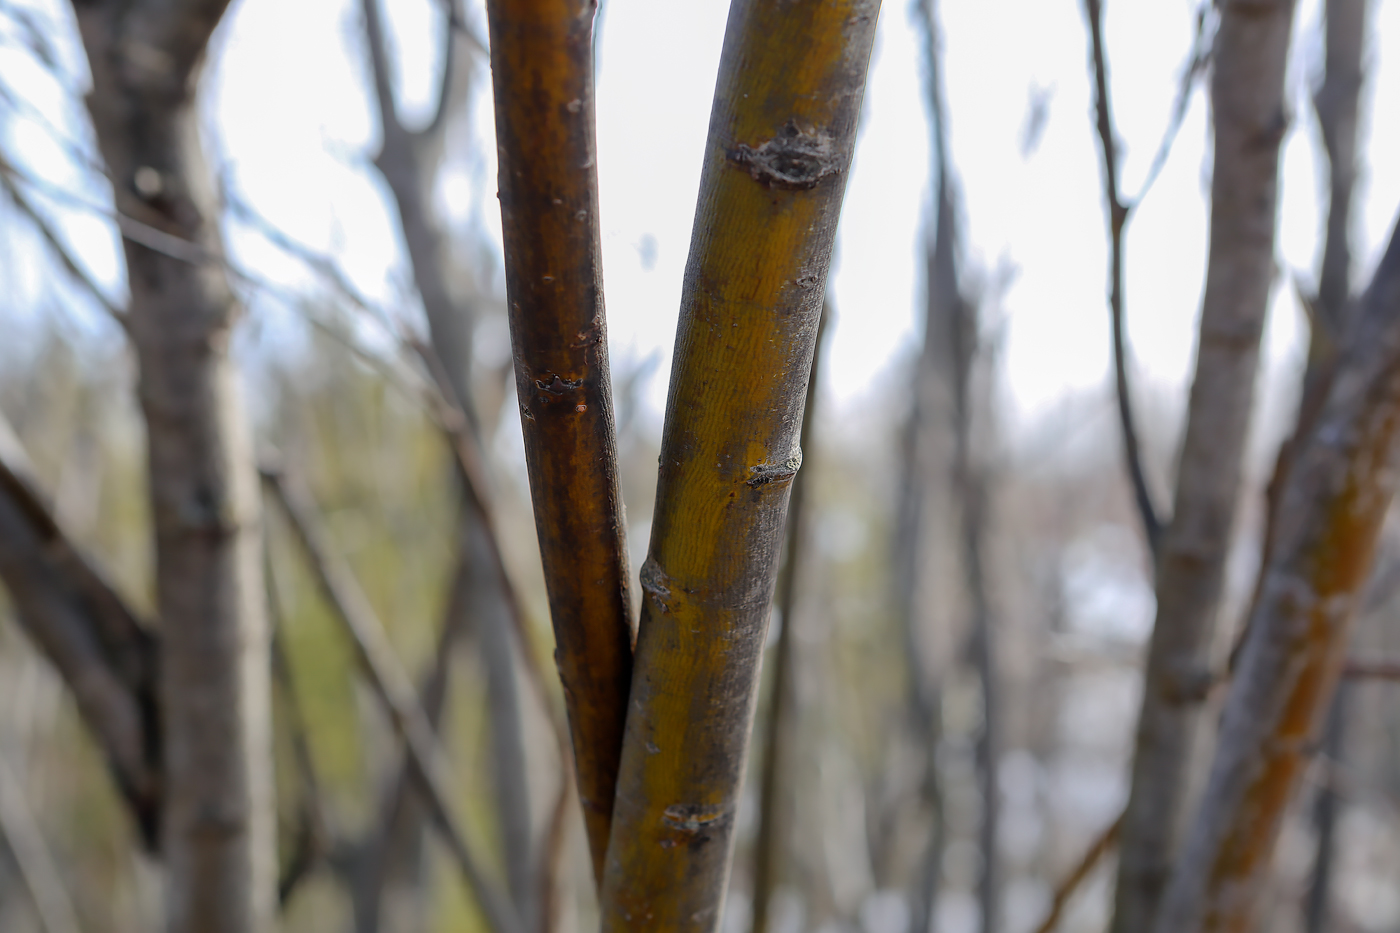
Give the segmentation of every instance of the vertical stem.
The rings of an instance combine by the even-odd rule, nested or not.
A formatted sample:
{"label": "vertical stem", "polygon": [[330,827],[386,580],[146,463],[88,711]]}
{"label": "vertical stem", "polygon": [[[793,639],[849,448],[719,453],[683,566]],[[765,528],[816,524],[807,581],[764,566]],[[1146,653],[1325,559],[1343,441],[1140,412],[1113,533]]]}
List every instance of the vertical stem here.
{"label": "vertical stem", "polygon": [[[1309,885],[1304,905],[1304,933],[1325,933],[1329,928],[1329,913],[1336,848],[1336,821],[1343,800],[1329,781],[1319,788],[1313,816],[1317,839],[1317,846]],[[1352,687],[1344,682],[1336,691],[1323,733],[1322,752],[1329,764],[1343,762],[1346,734],[1347,716]]]}
{"label": "vertical stem", "polygon": [[736,0],[731,7],[711,118],[678,331],[650,547],[640,576],[644,599],[602,896],[603,930],[713,931],[719,924],[732,851],[734,825],[790,487],[802,459],[796,444],[835,232],[848,172],[878,11],[877,0],[826,0],[796,5]]}
{"label": "vertical stem", "polygon": [[1136,734],[1129,799],[1122,826],[1112,933],[1140,933],[1151,928],[1178,846],[1194,746],[1210,675],[1208,663],[1233,530],[1258,365],[1259,346],[1273,274],[1279,146],[1286,128],[1284,77],[1294,6],[1293,0],[1235,0],[1221,5],[1212,87],[1215,138],[1209,257],[1200,321],[1197,360],[1189,400],[1171,520],[1163,535],[1156,563],[1157,612],[1147,657],[1142,705]]}
{"label": "vertical stem", "polygon": [[1358,170],[1357,157],[1359,96],[1364,76],[1362,66],[1366,34],[1368,0],[1327,0],[1325,8],[1326,75],[1313,100],[1329,163],[1330,198],[1315,315],[1334,343],[1342,338],[1346,324],[1346,314],[1350,296],[1352,254],[1350,240],[1352,197]]}
{"label": "vertical stem", "polygon": [[624,516],[618,475],[615,422],[609,372],[603,299],[594,117],[592,6],[579,0],[488,2],[508,304],[517,387],[537,532],[557,646],[556,659],[568,709],[580,794],[596,879],[601,882],[621,750],[631,672],[632,631]]}
{"label": "vertical stem", "polygon": [[1286,808],[1310,759],[1344,664],[1350,627],[1371,569],[1380,528],[1394,494],[1400,450],[1400,227],[1397,223],[1314,423],[1308,426],[1278,494],[1278,515],[1286,517],[1269,530],[1273,539],[1223,713],[1217,748],[1201,803],[1175,867],[1154,927],[1156,933],[1222,933],[1253,929],[1260,899],[1272,875],[1273,853]]}
{"label": "vertical stem", "polygon": [[[1357,173],[1357,136],[1359,97],[1363,80],[1362,59],[1366,36],[1367,0],[1327,0],[1325,8],[1326,74],[1313,100],[1329,162],[1330,197],[1322,262],[1313,317],[1307,372],[1305,376],[1305,397],[1320,392],[1351,319],[1350,306],[1352,252],[1350,238],[1353,190]],[[1336,842],[1336,819],[1341,800],[1330,784],[1319,791],[1314,817],[1317,835],[1317,848],[1304,911],[1305,933],[1323,933],[1327,928]],[[1323,739],[1323,752],[1333,761],[1342,761],[1345,746],[1347,710],[1352,689],[1344,683],[1334,696]],[[1309,399],[1301,407],[1298,430],[1301,435],[1316,403]]]}
{"label": "vertical stem", "polygon": [[[176,259],[127,238],[123,242],[130,293],[129,329],[139,369],[138,394],[146,425],[148,480],[155,540],[156,598],[161,627],[160,688],[164,765],[163,844],[167,933],[262,933],[271,927],[275,906],[276,878],[268,641],[260,558],[260,512],[254,459],[230,346],[240,308],[221,265]],[[223,16],[228,1],[98,0],[73,4],[93,79],[87,101],[98,143],[109,170],[117,210],[173,238],[197,244],[197,256],[222,255],[213,175],[202,152],[197,87],[211,35]],[[132,50],[137,49],[157,66],[133,67]]]}
{"label": "vertical stem", "polygon": [[1109,217],[1110,247],[1110,304],[1112,331],[1115,389],[1125,459],[1144,534],[1154,559],[1160,548],[1162,524],[1147,483],[1132,404],[1127,368],[1127,346],[1124,301],[1124,234],[1129,208],[1122,200],[1119,189],[1117,145],[1112,118],[1102,24],[1102,0],[1085,0],[1086,15],[1089,21],[1095,84],[1096,125],[1103,165],[1103,182]]}
{"label": "vertical stem", "polygon": [[[805,552],[804,510],[808,482],[805,474],[798,474],[792,485],[785,526],[784,561],[777,583],[776,604],[783,622],[774,654],[769,713],[765,731],[767,744],[761,764],[759,823],[754,848],[753,910],[752,933],[769,933],[771,900],[778,883],[787,854],[789,802],[793,794],[790,784],[780,790],[780,784],[791,772],[797,702],[796,665],[796,628],[797,582]],[[803,411],[800,443],[811,450],[819,385],[823,340],[831,314],[829,300],[819,321],[814,354]]]}

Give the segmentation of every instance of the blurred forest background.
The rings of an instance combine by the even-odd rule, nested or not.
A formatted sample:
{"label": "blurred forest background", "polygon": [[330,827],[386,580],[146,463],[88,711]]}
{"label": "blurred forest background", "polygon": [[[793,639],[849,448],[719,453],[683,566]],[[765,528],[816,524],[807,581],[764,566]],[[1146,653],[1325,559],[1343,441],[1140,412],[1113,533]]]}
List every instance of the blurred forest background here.
{"label": "blurred forest background", "polygon": [[[1153,607],[1153,574],[1107,384],[1028,407],[1008,389],[1006,297],[1022,256],[990,261],[946,228],[974,314],[963,352],[932,360],[921,339],[866,308],[852,287],[836,289],[826,343],[868,326],[895,334],[900,350],[864,390],[814,397],[781,607],[775,614],[723,931],[752,927],[757,877],[769,931],[904,933],[923,910],[940,933],[1030,933],[1044,920],[1060,883],[1123,809]],[[270,129],[266,147],[329,147],[345,172],[388,186],[394,134],[408,140],[427,232],[440,240],[446,301],[465,311],[454,382],[484,455],[496,530],[528,624],[523,642],[471,591],[470,549],[459,549],[453,444],[413,341],[427,338],[430,300],[407,257],[415,234],[391,207],[335,213],[321,244],[241,176],[212,110],[204,113],[204,144],[219,181],[231,281],[246,310],[234,338],[260,458],[305,486],[411,676],[439,680],[441,731],[463,828],[519,897],[532,899],[540,851],[559,846],[558,931],[595,927],[595,899],[578,808],[566,811],[562,843],[552,827],[562,765],[553,729],[563,705],[550,659],[552,644],[511,379],[495,201],[483,11],[469,2],[450,27],[442,4],[384,1],[369,32],[362,4],[345,0],[332,19],[357,68],[335,91],[363,102],[378,127],[365,151]],[[59,2],[0,0],[0,412],[25,452],[59,525],[145,619],[155,616],[145,449],[132,354],[107,309],[125,302],[114,209],[82,103],[89,79],[70,9]],[[285,931],[428,931],[483,929],[458,871],[410,805],[393,806],[402,777],[396,735],[280,511],[267,508],[267,596],[273,627],[276,790]],[[0,928],[9,933],[124,933],[154,929],[161,909],[160,869],[143,854],[133,822],[62,681],[28,638],[0,588]],[[1277,849],[1266,930],[1400,931],[1400,689],[1383,672],[1344,685],[1346,729],[1311,766]],[[1275,446],[1291,425],[1305,353],[1295,338],[1262,374],[1214,653],[1228,653],[1253,589]],[[615,318],[611,331],[621,468],[635,575],[645,551],[655,486],[665,354],[646,354]],[[1184,105],[1155,119],[1207,146],[1201,97],[1214,12],[1179,4],[1180,32],[1198,34],[1161,81]],[[1352,655],[1376,666],[1400,653],[1400,540],[1383,545],[1372,596],[1354,631]],[[1183,407],[1177,386],[1138,385],[1138,425],[1151,489],[1170,489]],[[1049,124],[1094,145],[1093,97],[1034,87],[1022,113],[1026,159]],[[1292,134],[1322,152],[1308,91],[1322,83],[1322,8],[1298,14]],[[1102,931],[1112,909],[1113,855],[1101,859],[1069,900],[1059,930]],[[912,102],[922,101],[932,72],[927,13],[888,2],[881,29],[925,51]],[[428,105],[400,118],[391,96],[398,82],[431,87],[450,57],[439,128]],[[225,18],[294,33],[306,25],[280,4],[243,0]],[[1317,278],[1312,264],[1279,275],[1274,314],[1291,314]],[[928,187],[904,186],[924,222],[909,250],[933,257],[937,226]],[[1323,836],[1335,857],[1324,921],[1310,920]],[[789,653],[790,699],[776,716],[771,678],[780,642]],[[1090,311],[1103,319],[1103,227],[1094,234]],[[786,737],[774,794],[764,795],[762,773],[775,727]],[[919,367],[958,371],[947,398],[920,389]],[[216,35],[205,81],[239,83]],[[1090,44],[1078,4],[1062,3],[1056,15],[1073,22],[1081,62]],[[931,178],[982,158],[953,137],[951,153]],[[604,1],[598,27],[604,37],[628,11]],[[359,221],[384,228],[367,238],[333,228]],[[655,265],[656,241],[641,240],[634,261]],[[1363,94],[1362,128],[1386,118]],[[1370,41],[1361,60],[1368,66],[1394,50]],[[975,207],[956,203],[951,215],[976,228]],[[920,687],[929,670],[941,671],[936,699]],[[720,29],[724,3],[698,4]],[[689,200],[694,180],[677,176],[670,185]],[[1109,61],[1138,53],[1109,41]],[[904,114],[926,134],[927,109]],[[675,307],[651,308],[668,329]],[[981,556],[969,582],[968,547]]]}

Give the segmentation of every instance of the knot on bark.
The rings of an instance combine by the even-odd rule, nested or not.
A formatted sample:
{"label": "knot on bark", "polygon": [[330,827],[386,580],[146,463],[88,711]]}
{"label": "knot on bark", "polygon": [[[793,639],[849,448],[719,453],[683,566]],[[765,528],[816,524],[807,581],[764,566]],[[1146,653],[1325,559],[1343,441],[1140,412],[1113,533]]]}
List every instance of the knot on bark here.
{"label": "knot on bark", "polygon": [[669,578],[653,558],[648,557],[641,566],[639,573],[639,582],[644,592],[654,598],[661,612],[670,612],[668,601],[672,594],[669,584]]}
{"label": "knot on bark", "polygon": [[794,450],[793,454],[778,464],[759,464],[750,468],[751,477],[745,482],[750,488],[757,488],[779,480],[790,480],[794,478],[800,468],[803,458],[800,448]]}
{"label": "knot on bark", "polygon": [[794,121],[790,120],[775,137],[755,148],[741,143],[728,153],[729,160],[747,169],[753,179],[767,187],[791,189],[809,189],[815,187],[823,178],[840,170],[840,158],[834,147],[832,136],[819,131],[803,132]]}

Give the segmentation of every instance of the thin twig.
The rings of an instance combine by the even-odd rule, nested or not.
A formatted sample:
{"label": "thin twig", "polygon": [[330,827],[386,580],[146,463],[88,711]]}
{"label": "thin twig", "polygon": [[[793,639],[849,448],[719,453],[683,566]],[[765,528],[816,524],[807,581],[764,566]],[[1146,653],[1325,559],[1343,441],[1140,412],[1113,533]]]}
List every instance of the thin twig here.
{"label": "thin twig", "polygon": [[[443,366],[430,345],[405,333],[402,338],[408,348],[418,355],[433,380],[435,388],[426,399],[435,421],[449,440],[463,478],[469,505],[476,511],[485,534],[501,594],[517,638],[525,673],[542,707],[560,758],[560,785],[551,814],[546,845],[540,855],[540,871],[547,902],[553,899],[564,816],[569,802],[570,777],[575,771],[567,728],[560,722],[535,653],[524,609],[504,558],[496,523],[488,503],[486,471],[478,440],[471,428],[461,404],[452,397],[451,387]],[[542,919],[548,930],[550,904],[546,903]]]}
{"label": "thin twig", "polygon": [[1053,933],[1059,922],[1071,898],[1103,857],[1115,844],[1123,819],[1122,815],[1100,833],[1089,846],[1071,871],[1056,888],[1048,914],[1037,928],[1037,933]]}
{"label": "thin twig", "polygon": [[1116,391],[1125,456],[1136,503],[1149,547],[1155,558],[1159,550],[1162,522],[1147,483],[1131,400],[1127,363],[1123,286],[1123,234],[1130,207],[1121,200],[1118,185],[1117,147],[1111,113],[1102,28],[1102,0],[1084,0],[1090,29],[1094,68],[1096,108],[1096,127],[1102,156],[1104,191],[1109,213],[1110,247],[1110,302]]}
{"label": "thin twig", "polygon": [[281,873],[278,883],[279,902],[284,910],[299,885],[325,858],[330,849],[329,820],[317,771],[308,740],[309,731],[303,710],[298,700],[285,645],[282,605],[277,592],[275,571],[267,538],[264,533],[263,548],[263,570],[271,638],[271,663],[274,682],[284,698],[285,715],[295,768],[301,782],[301,795],[293,853]]}
{"label": "thin twig", "polygon": [[11,200],[35,227],[51,251],[59,260],[69,274],[98,304],[105,312],[125,330],[129,325],[124,313],[111,301],[77,260],[47,218],[43,217],[15,183],[9,172],[4,170],[4,165],[0,162],[0,183],[10,195]]}
{"label": "thin twig", "polygon": [[1164,168],[1188,110],[1191,94],[1197,79],[1204,74],[1211,58],[1212,42],[1206,31],[1208,6],[1202,5],[1197,12],[1195,31],[1190,58],[1182,72],[1168,125],[1155,153],[1147,174],[1137,195],[1129,200],[1128,205],[1131,210],[1140,205]]}
{"label": "thin twig", "polygon": [[449,805],[450,767],[417,699],[413,686],[387,639],[384,628],[347,564],[332,553],[308,495],[293,487],[275,469],[262,470],[263,483],[286,515],[326,600],[352,640],[362,666],[405,745],[425,801],[429,806],[442,836],[494,933],[526,933],[514,906],[499,885],[484,873],[481,861],[473,851]]}
{"label": "thin twig", "polygon": [[1400,659],[1369,660],[1359,659],[1349,659],[1343,670],[1343,677],[1348,679],[1390,681],[1400,681]]}

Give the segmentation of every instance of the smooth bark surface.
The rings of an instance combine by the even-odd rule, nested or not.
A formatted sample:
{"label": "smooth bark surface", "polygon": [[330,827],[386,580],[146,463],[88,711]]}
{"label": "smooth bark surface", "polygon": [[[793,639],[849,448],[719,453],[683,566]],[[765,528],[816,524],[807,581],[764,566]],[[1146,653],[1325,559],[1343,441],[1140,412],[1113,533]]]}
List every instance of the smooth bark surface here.
{"label": "smooth bark surface", "polygon": [[630,687],[633,639],[624,516],[618,476],[616,434],[606,343],[594,129],[592,5],[584,0],[488,2],[508,308],[516,378],[535,520],[556,642],[555,659],[564,690],[583,811],[596,879],[601,884]]}
{"label": "smooth bark surface", "polygon": [[[146,424],[149,482],[155,538],[156,590],[161,639],[160,692],[163,723],[165,807],[162,824],[167,928],[171,933],[260,933],[272,925],[276,880],[268,645],[261,569],[257,480],[229,347],[239,308],[221,265],[183,261],[126,238],[124,246],[130,292],[129,329],[139,365],[139,397]],[[196,87],[209,41],[228,0],[75,0],[74,5],[93,80],[87,101],[119,211],[171,237],[195,244],[210,255],[221,255],[213,177],[201,150]]]}
{"label": "smooth bark surface", "polygon": [[878,10],[877,0],[828,0],[798,5],[761,0],[737,0],[731,6],[702,172],[699,202],[684,286],[649,551],[640,576],[644,595],[621,766],[601,902],[603,930],[712,931],[719,925],[788,494],[801,461],[797,436],[833,242],[849,167]]}
{"label": "smooth bark surface", "polygon": [[1248,434],[1260,340],[1272,277],[1279,145],[1287,125],[1283,82],[1294,7],[1292,0],[1230,0],[1221,5],[1212,88],[1215,137],[1210,246],[1194,377],[1190,395],[1172,518],[1164,534],[1157,564],[1157,614],[1148,655],[1142,708],[1137,731],[1130,795],[1122,826],[1112,933],[1141,933],[1151,927],[1177,845],[1191,767],[1193,742],[1209,677],[1207,660],[1223,583]]}
{"label": "smooth bark surface", "polygon": [[1200,808],[1178,862],[1154,929],[1160,933],[1250,930],[1271,871],[1273,851],[1285,809],[1310,758],[1345,660],[1348,632],[1371,568],[1377,537],[1394,492],[1400,427],[1400,236],[1393,234],[1326,394],[1320,414],[1308,431],[1281,490],[1273,544],[1224,712],[1218,749]]}

